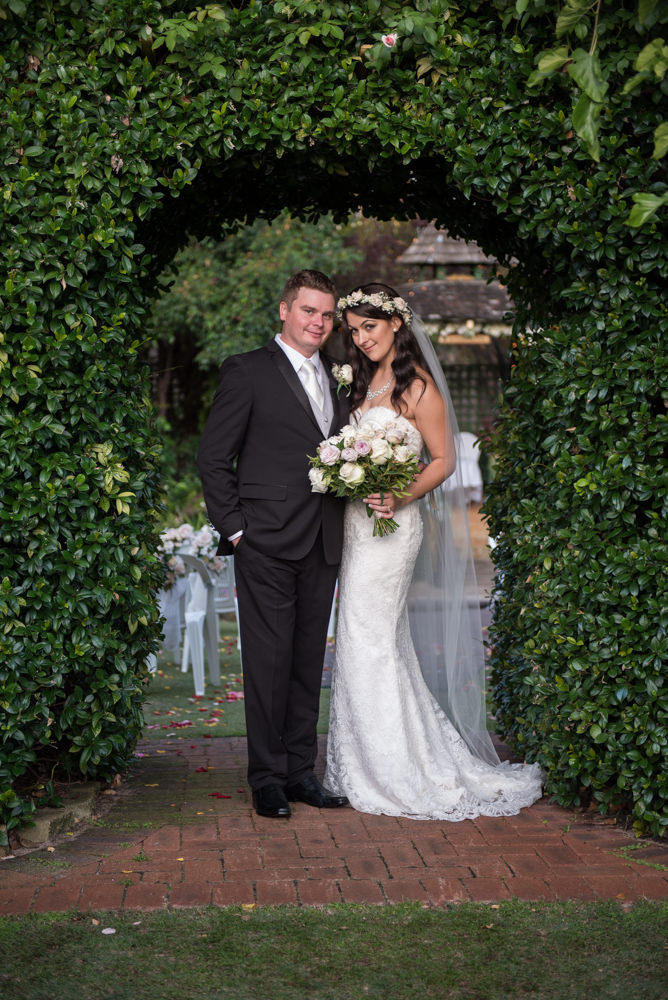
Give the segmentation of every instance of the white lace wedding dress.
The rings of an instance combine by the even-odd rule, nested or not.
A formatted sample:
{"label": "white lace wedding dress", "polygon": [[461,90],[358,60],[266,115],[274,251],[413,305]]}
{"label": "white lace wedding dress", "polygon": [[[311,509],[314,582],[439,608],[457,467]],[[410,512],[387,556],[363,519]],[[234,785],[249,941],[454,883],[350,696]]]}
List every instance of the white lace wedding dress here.
{"label": "white lace wedding dress", "polygon": [[[334,793],[347,795],[353,807],[365,813],[457,821],[480,816],[512,816],[541,797],[542,776],[538,765],[491,765],[474,757],[444,713],[424,682],[412,643],[406,603],[413,568],[422,538],[422,520],[417,502],[400,509],[394,516],[400,527],[392,534],[374,538],[365,505],[359,500],[346,505],[343,556],[339,578],[339,600],[325,782]],[[359,423],[371,421],[379,427],[397,419],[408,428],[408,445],[418,455],[423,442],[416,428],[389,408],[376,406],[360,416]]]}

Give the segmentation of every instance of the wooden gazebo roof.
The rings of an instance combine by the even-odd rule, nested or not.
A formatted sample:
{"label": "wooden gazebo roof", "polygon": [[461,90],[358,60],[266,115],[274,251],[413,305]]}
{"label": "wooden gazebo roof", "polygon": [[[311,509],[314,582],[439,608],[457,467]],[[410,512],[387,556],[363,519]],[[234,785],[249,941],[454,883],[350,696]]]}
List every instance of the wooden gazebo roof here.
{"label": "wooden gazebo roof", "polygon": [[504,321],[505,314],[514,307],[504,286],[495,281],[488,284],[483,281],[450,278],[446,280],[414,280],[398,285],[397,289],[413,309],[421,315],[424,320],[444,320],[450,322],[473,320],[484,323],[499,323]]}
{"label": "wooden gazebo roof", "polygon": [[464,270],[483,265],[490,266],[495,263],[495,259],[486,255],[475,243],[471,243],[449,236],[447,231],[437,229],[432,223],[422,228],[410,244],[397,259],[399,263],[409,266],[421,267],[428,265],[433,267],[445,266],[450,270]]}

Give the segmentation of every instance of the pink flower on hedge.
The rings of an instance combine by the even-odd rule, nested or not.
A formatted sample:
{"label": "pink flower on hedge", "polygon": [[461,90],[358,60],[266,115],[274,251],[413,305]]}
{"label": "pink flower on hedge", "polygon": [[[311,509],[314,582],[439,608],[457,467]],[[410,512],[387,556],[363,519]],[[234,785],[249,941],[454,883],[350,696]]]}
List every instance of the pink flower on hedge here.
{"label": "pink flower on hedge", "polygon": [[395,32],[391,34],[385,35],[382,36],[382,42],[386,47],[391,48],[395,46],[398,38],[398,36]]}

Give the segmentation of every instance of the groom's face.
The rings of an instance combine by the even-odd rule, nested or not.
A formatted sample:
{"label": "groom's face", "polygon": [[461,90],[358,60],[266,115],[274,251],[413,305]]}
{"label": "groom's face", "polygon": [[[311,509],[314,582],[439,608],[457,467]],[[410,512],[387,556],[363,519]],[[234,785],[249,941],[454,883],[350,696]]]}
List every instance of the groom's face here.
{"label": "groom's face", "polygon": [[305,357],[311,357],[324,343],[333,329],[335,306],[334,297],[327,293],[301,286],[294,301],[289,305],[284,301],[280,302],[279,312],[283,325],[281,333],[282,340]]}

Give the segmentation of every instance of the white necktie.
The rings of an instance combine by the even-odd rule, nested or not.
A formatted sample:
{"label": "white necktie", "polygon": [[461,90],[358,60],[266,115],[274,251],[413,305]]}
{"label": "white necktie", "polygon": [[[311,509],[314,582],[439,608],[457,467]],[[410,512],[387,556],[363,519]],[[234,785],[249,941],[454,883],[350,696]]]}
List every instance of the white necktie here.
{"label": "white necktie", "polygon": [[299,371],[300,378],[307,392],[316,405],[319,410],[322,410],[324,396],[318,380],[313,362],[307,359],[301,365]]}

